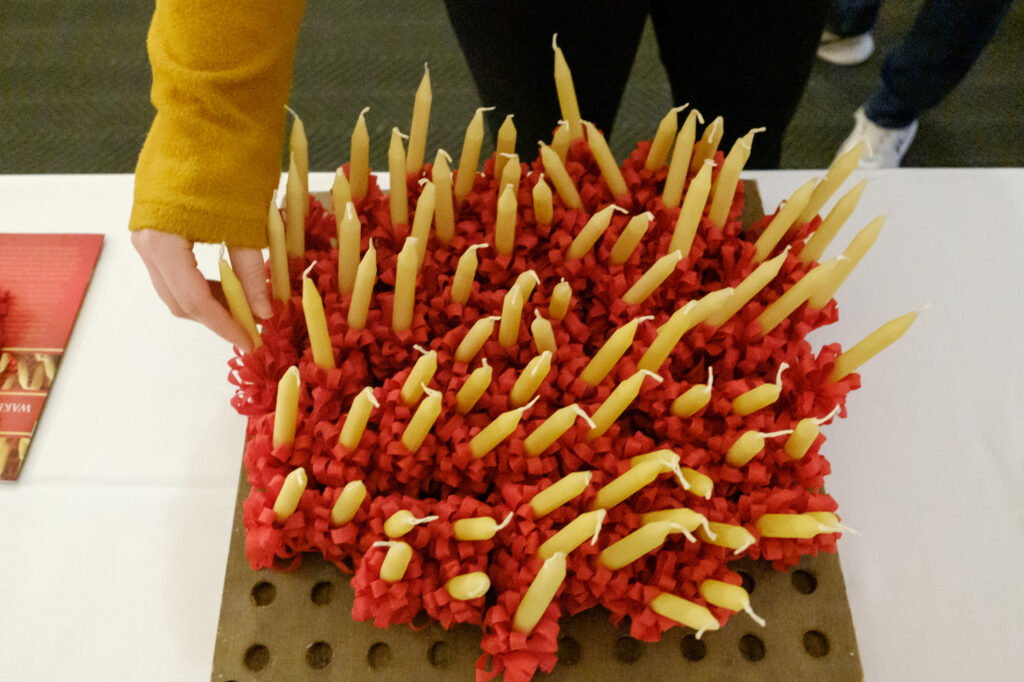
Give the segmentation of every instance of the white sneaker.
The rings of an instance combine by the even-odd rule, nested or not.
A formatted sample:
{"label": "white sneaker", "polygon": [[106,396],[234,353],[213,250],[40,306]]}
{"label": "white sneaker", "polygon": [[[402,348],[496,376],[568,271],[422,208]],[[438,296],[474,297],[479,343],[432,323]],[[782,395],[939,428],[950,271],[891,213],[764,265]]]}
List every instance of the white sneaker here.
{"label": "white sneaker", "polygon": [[868,119],[862,106],[854,112],[855,125],[853,130],[840,147],[837,156],[851,149],[861,142],[866,142],[866,149],[858,164],[859,169],[869,169],[897,168],[916,135],[918,124],[917,119],[904,128],[886,128],[879,126]]}
{"label": "white sneaker", "polygon": [[817,52],[817,58],[834,64],[847,66],[860,64],[866,61],[874,51],[874,42],[871,32],[849,37],[838,36],[825,29],[822,34]]}

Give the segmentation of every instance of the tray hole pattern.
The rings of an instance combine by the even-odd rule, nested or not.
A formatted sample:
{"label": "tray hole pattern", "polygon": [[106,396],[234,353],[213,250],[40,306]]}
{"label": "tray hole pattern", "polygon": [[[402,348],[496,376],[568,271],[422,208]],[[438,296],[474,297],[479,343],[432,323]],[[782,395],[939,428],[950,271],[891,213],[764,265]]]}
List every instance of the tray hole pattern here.
{"label": "tray hole pattern", "polygon": [[707,652],[705,642],[696,638],[694,634],[687,634],[680,640],[680,649],[683,656],[687,661],[697,662],[704,659]]}
{"label": "tray hole pattern", "polygon": [[568,666],[573,666],[580,662],[581,656],[581,647],[578,641],[572,637],[564,636],[559,638],[557,655],[559,663]]}
{"label": "tray hole pattern", "polygon": [[741,654],[746,661],[757,662],[763,660],[767,652],[764,642],[758,637],[752,634],[747,634],[740,638],[738,646]]}
{"label": "tray hole pattern", "polygon": [[333,654],[332,646],[326,642],[318,641],[310,645],[306,651],[306,661],[309,668],[317,670],[326,668],[330,664]]}
{"label": "tray hole pattern", "polygon": [[454,659],[454,654],[452,646],[448,642],[442,641],[432,643],[428,651],[428,659],[431,665],[437,668],[446,669],[451,665]]}
{"label": "tray hole pattern", "polygon": [[372,669],[377,670],[384,668],[391,663],[393,656],[390,646],[384,642],[377,642],[369,647],[367,654],[367,659],[368,663]]}
{"label": "tray hole pattern", "polygon": [[253,603],[257,606],[266,606],[273,602],[276,597],[276,587],[271,583],[266,581],[262,581],[255,584],[250,591],[250,596]]}
{"label": "tray hole pattern", "polygon": [[421,629],[427,627],[431,621],[431,616],[424,610],[420,610],[413,618],[411,622],[412,627],[416,629]]}
{"label": "tray hole pattern", "polygon": [[814,574],[804,570],[794,570],[791,575],[791,582],[795,590],[802,594],[811,594],[817,589],[818,583],[816,576]]}
{"label": "tray hole pattern", "polygon": [[614,656],[620,661],[629,664],[635,663],[642,657],[644,649],[643,645],[641,641],[628,636],[618,638],[614,646]]}
{"label": "tray hole pattern", "polygon": [[748,573],[744,571],[737,571],[737,573],[740,577],[742,581],[742,586],[750,595],[754,592],[756,585],[754,578]]}
{"label": "tray hole pattern", "polygon": [[319,581],[312,587],[310,595],[311,601],[318,606],[324,606],[330,604],[334,597],[335,588],[334,583],[327,581]]}
{"label": "tray hole pattern", "polygon": [[815,658],[821,658],[827,655],[830,650],[830,644],[827,636],[821,632],[816,630],[810,630],[804,633],[802,640],[804,650],[811,656]]}
{"label": "tray hole pattern", "polygon": [[258,672],[264,669],[268,664],[270,660],[270,651],[265,645],[259,644],[254,644],[247,649],[244,655],[243,661],[246,668],[251,671]]}

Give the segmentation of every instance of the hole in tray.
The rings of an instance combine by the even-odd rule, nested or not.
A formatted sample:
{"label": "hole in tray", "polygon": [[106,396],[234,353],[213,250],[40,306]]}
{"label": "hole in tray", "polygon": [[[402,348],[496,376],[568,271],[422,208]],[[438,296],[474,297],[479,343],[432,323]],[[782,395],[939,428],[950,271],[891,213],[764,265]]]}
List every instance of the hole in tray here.
{"label": "hole in tray", "polygon": [[557,657],[559,663],[569,666],[573,666],[577,664],[581,657],[581,647],[577,640],[569,636],[559,637],[558,644]]}
{"label": "hole in tray", "polygon": [[333,654],[332,647],[327,642],[317,641],[307,647],[306,654],[306,662],[310,669],[321,669],[325,668],[330,664]]}
{"label": "hole in tray", "polygon": [[690,661],[700,661],[704,659],[706,655],[706,645],[704,641],[697,639],[695,635],[691,634],[687,634],[680,640],[680,649],[684,658]]}
{"label": "hole in tray", "polygon": [[428,651],[428,659],[431,665],[438,668],[445,669],[449,667],[453,661],[454,657],[454,652],[450,644],[444,641],[439,641],[432,643]]}
{"label": "hole in tray", "polygon": [[817,589],[817,579],[812,573],[802,570],[795,570],[791,575],[791,582],[794,588],[802,594],[811,594]]}
{"label": "hole in tray", "polygon": [[392,657],[391,647],[387,643],[381,642],[377,642],[370,646],[367,655],[367,659],[370,666],[374,670],[382,668],[390,664]]}
{"label": "hole in tray", "polygon": [[747,634],[740,638],[739,643],[739,650],[744,659],[754,662],[762,660],[766,654],[766,649],[762,640],[755,635]]}
{"label": "hole in tray", "polygon": [[643,651],[642,643],[638,640],[628,636],[618,638],[615,644],[614,649],[614,654],[617,659],[625,663],[631,664],[636,662],[642,657]]}
{"label": "hole in tray", "polygon": [[261,581],[253,586],[250,595],[253,602],[256,606],[266,606],[273,602],[276,596],[276,588],[272,583],[265,581]]}
{"label": "hole in tray", "polygon": [[420,610],[413,618],[411,622],[412,627],[416,629],[421,629],[427,626],[431,621],[430,615],[424,610]]}
{"label": "hole in tray", "polygon": [[311,600],[315,605],[322,606],[329,604],[332,600],[334,596],[334,584],[329,581],[320,581],[313,586],[310,594]]}
{"label": "hole in tray", "polygon": [[818,658],[826,656],[830,650],[830,645],[827,636],[819,631],[815,630],[810,630],[805,632],[802,639],[804,650],[813,657]]}
{"label": "hole in tray", "polygon": [[742,571],[737,571],[737,573],[740,577],[742,581],[742,586],[749,594],[753,593],[756,586],[755,581],[751,575],[746,572]]}
{"label": "hole in tray", "polygon": [[270,654],[269,650],[265,645],[259,644],[254,644],[247,649],[244,655],[244,664],[247,669],[256,672],[263,670],[269,662],[270,658]]}

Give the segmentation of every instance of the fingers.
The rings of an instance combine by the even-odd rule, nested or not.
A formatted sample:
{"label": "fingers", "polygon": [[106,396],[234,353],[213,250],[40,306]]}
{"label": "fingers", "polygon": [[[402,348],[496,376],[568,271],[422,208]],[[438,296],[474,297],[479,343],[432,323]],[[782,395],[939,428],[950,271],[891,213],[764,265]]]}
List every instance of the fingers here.
{"label": "fingers", "polygon": [[250,307],[256,317],[264,319],[271,317],[272,313],[272,308],[267,286],[266,269],[261,250],[236,247],[228,247],[233,271],[240,281]]}
{"label": "fingers", "polygon": [[252,349],[252,342],[245,331],[213,297],[204,277],[198,270],[190,242],[177,235],[151,230],[145,230],[133,233],[132,241],[145,263],[158,294],[174,314],[200,322],[229,342],[242,349],[248,351]]}

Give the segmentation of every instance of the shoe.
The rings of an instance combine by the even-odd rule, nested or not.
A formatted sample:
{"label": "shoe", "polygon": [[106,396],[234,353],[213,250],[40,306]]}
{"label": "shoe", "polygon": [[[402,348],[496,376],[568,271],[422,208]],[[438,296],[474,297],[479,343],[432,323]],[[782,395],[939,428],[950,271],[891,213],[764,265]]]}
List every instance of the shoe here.
{"label": "shoe", "polygon": [[840,147],[837,156],[848,151],[861,142],[865,142],[866,148],[858,163],[859,169],[882,169],[899,167],[916,134],[919,122],[915,120],[909,125],[902,128],[886,128],[879,126],[868,119],[862,106],[854,112],[855,125],[853,130]]}
{"label": "shoe", "polygon": [[833,64],[848,66],[860,64],[866,61],[874,51],[874,41],[870,32],[855,36],[846,37],[836,35],[825,29],[822,34],[816,54],[818,58]]}

